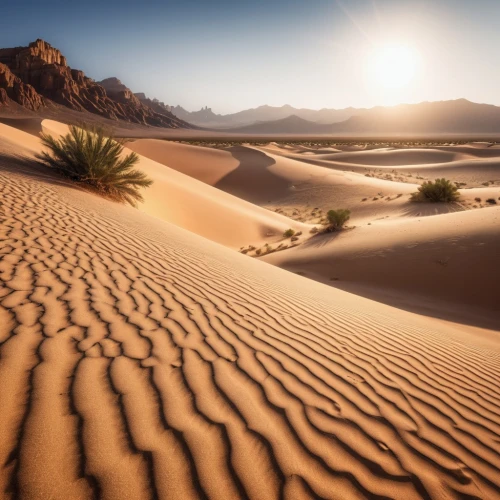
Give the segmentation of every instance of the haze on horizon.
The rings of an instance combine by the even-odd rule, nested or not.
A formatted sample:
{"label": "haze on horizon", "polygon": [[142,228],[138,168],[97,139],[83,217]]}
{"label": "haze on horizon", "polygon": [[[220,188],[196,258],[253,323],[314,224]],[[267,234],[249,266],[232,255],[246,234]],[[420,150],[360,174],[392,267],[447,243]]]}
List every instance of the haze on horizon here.
{"label": "haze on horizon", "polygon": [[83,5],[61,0],[48,0],[42,3],[28,0],[20,10],[13,2],[4,6],[0,23],[0,47],[26,45],[37,38],[42,38],[61,50],[72,68],[81,69],[96,81],[115,75],[135,92],[142,92],[172,105],[180,105],[191,111],[209,105],[216,113],[229,113],[266,104],[276,106],[287,104],[310,109],[360,107],[464,98],[477,102],[500,104],[499,79],[496,50],[500,42],[497,22],[500,17],[500,2],[493,0],[384,0],[315,0],[311,1],[259,0],[249,2],[186,0],[179,2],[153,0],[141,6],[129,0],[100,2],[89,0]]}

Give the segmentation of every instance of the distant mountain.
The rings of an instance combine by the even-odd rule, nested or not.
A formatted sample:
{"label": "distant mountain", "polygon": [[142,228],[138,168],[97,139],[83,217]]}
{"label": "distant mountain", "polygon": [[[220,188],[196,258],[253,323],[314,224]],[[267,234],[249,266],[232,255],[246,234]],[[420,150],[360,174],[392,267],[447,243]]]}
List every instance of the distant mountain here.
{"label": "distant mountain", "polygon": [[109,119],[154,126],[173,128],[193,128],[190,124],[181,120],[169,112],[159,113],[137,99],[131,91],[116,78],[110,78],[97,83],[82,72],[69,67],[65,58],[60,51],[41,39],[39,39],[25,47],[19,47],[0,49],[0,106],[8,109],[20,106],[26,110],[42,112],[53,102],[75,111],[86,111]]}
{"label": "distant mountain", "polygon": [[180,106],[176,106],[171,108],[172,113],[181,119],[202,127],[222,128],[239,127],[253,124],[259,122],[275,121],[294,116],[317,123],[329,124],[343,121],[360,112],[365,111],[353,108],[349,108],[338,110],[325,108],[320,110],[302,109],[295,108],[289,105],[285,105],[280,107],[274,107],[265,105],[257,108],[250,109],[227,115],[215,114],[212,109],[207,107],[195,112],[189,112]]}
{"label": "distant mountain", "polygon": [[245,134],[257,134],[268,135],[291,134],[295,135],[306,134],[327,134],[332,132],[332,124],[329,125],[317,123],[306,120],[295,115],[293,115],[280,120],[264,122],[259,122],[246,126],[227,129],[227,132]]}
{"label": "distant mountain", "polygon": [[474,103],[464,99],[450,101],[428,102],[416,104],[404,104],[392,107],[377,107],[365,110],[355,110],[357,114],[341,122],[326,124],[306,120],[296,115],[292,115],[284,119],[265,122],[260,122],[245,126],[226,129],[227,132],[244,134],[267,135],[294,134],[298,135],[349,134],[353,135],[360,134],[387,135],[414,134],[422,135],[431,134],[500,134],[500,107],[492,105]]}
{"label": "distant mountain", "polygon": [[332,125],[332,133],[339,133],[410,134],[493,134],[500,133],[500,107],[492,105],[474,103],[464,99],[447,101],[427,102],[416,104],[404,104],[392,107],[378,107],[367,110],[343,122]]}

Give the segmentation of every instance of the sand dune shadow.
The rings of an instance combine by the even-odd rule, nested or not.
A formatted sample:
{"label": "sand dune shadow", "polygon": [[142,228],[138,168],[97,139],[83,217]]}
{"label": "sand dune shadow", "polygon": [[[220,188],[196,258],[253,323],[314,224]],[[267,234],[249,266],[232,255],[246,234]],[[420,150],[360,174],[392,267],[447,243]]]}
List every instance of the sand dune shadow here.
{"label": "sand dune shadow", "polygon": [[257,204],[269,202],[282,197],[286,195],[290,187],[290,182],[282,177],[276,175],[269,171],[269,167],[275,165],[276,161],[263,152],[243,146],[236,146],[229,150],[234,158],[239,162],[238,167],[225,176],[215,184],[215,187],[248,201]]}

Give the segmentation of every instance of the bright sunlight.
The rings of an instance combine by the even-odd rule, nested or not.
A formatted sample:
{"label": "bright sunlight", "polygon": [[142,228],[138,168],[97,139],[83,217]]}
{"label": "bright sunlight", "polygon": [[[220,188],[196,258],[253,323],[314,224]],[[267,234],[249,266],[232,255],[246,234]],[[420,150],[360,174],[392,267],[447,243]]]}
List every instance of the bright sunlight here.
{"label": "bright sunlight", "polygon": [[401,88],[409,84],[415,76],[418,62],[418,53],[408,46],[401,45],[397,46],[385,46],[375,49],[373,55],[371,62],[372,66],[372,77],[383,87],[389,89],[396,89]]}

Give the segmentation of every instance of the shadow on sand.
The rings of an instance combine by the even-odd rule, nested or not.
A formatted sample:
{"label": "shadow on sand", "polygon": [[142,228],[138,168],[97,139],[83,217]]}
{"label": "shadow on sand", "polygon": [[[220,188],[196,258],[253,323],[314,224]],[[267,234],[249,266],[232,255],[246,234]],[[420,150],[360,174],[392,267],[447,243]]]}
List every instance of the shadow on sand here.
{"label": "shadow on sand", "polygon": [[405,206],[402,216],[407,217],[425,217],[460,212],[468,209],[459,203],[436,203],[414,202],[408,202]]}
{"label": "shadow on sand", "polygon": [[52,169],[40,163],[33,157],[2,152],[0,155],[0,173],[5,172],[23,175],[42,182],[46,184],[61,186],[81,191],[94,192],[91,188],[87,188],[83,185],[67,179]]}
{"label": "shadow on sand", "polygon": [[272,173],[268,168],[276,164],[276,161],[263,152],[243,146],[236,146],[229,149],[232,155],[239,163],[237,168],[225,176],[215,184],[215,187],[252,203],[259,204],[269,203],[274,200],[284,197],[288,192],[291,185],[289,181]]}

